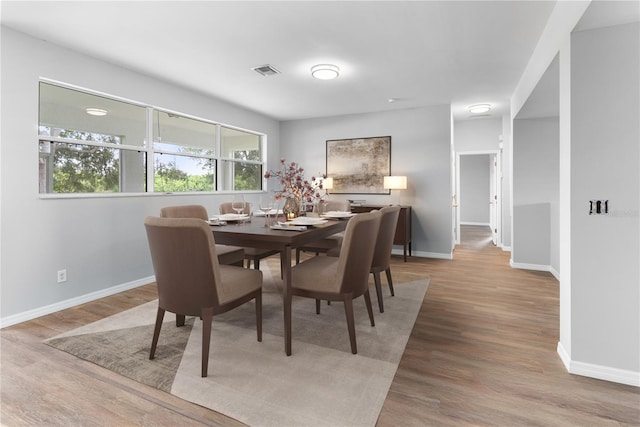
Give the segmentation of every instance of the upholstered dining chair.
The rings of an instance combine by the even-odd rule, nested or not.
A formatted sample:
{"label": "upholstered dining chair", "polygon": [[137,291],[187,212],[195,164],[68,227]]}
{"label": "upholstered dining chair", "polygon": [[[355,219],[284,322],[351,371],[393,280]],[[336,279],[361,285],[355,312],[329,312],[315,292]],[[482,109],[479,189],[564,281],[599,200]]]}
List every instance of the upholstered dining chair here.
{"label": "upholstered dining chair", "polygon": [[[177,206],[169,206],[161,208],[160,213],[160,217],[171,218],[195,218],[207,221],[209,217],[206,208],[201,205],[179,205]],[[243,266],[244,262],[244,249],[240,247],[228,245],[220,245],[216,244],[216,251],[218,258],[218,262],[221,264]]]}
{"label": "upholstered dining chair", "polygon": [[[332,249],[338,248],[341,246],[344,235],[344,231],[310,243],[302,247],[296,248],[296,264],[300,263],[300,256],[301,252],[313,252],[317,255],[324,253]],[[330,199],[324,203],[324,212],[334,211],[349,212],[351,208],[349,200],[343,199]]]}
{"label": "upholstered dining chair", "polygon": [[257,340],[262,342],[262,272],[239,267],[219,264],[214,239],[208,224],[201,219],[148,217],[144,220],[158,291],[158,308],[149,359],[154,359],[158,340],[165,312],[169,311],[181,317],[183,325],[185,316],[197,316],[203,320],[201,375],[207,377],[212,320],[213,316],[223,313],[255,299]]}
{"label": "upholstered dining chair", "polygon": [[[357,354],[353,305],[353,299],[363,295],[370,320],[371,326],[375,326],[369,291],[368,278],[381,216],[379,211],[360,214],[350,219],[346,227],[340,257],[313,257],[293,267],[291,284],[292,295],[316,299],[316,312],[319,313],[320,300],[335,301],[343,301],[352,354]],[[285,303],[290,304],[291,300]]]}
{"label": "upholstered dining chair", "polygon": [[[391,253],[396,229],[400,211],[400,206],[386,206],[380,209],[381,216],[380,227],[375,245],[375,249],[370,270],[374,277],[375,288],[380,312],[384,312],[383,296],[382,295],[380,274],[383,270],[386,274],[387,280],[391,295],[394,296],[394,292],[390,266]],[[335,257],[340,255],[340,248],[336,248],[327,252],[327,255]]]}
{"label": "upholstered dining chair", "polygon": [[[247,261],[247,268],[251,268],[251,263],[252,261],[255,269],[260,269],[260,260],[279,253],[279,250],[262,249],[260,248],[244,247],[244,257]],[[222,202],[219,207],[220,214],[236,213],[232,207],[232,202]],[[251,214],[251,203],[247,202],[246,201],[243,213],[249,215]]]}

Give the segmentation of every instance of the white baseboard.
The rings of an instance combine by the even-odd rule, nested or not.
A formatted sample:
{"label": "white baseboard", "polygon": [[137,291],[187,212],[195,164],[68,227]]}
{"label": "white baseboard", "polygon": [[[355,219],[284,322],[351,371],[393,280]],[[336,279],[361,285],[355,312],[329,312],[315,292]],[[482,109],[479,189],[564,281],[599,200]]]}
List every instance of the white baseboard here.
{"label": "white baseboard", "polygon": [[[418,251],[412,250],[412,256],[415,257],[429,258],[444,259],[453,259],[453,254],[439,253],[428,252]],[[404,253],[402,249],[393,249],[391,254],[398,255],[403,255]]]}
{"label": "white baseboard", "polygon": [[541,271],[550,272],[559,282],[560,278],[559,272],[549,265],[530,264],[526,263],[517,263],[510,259],[510,265],[512,268],[528,270]]}
{"label": "white baseboard", "polygon": [[561,343],[558,342],[557,351],[568,372],[572,374],[578,375],[601,380],[623,384],[638,387],[640,387],[640,372],[637,372],[588,363],[573,361],[564,348]]}
{"label": "white baseboard", "polygon": [[509,246],[506,246],[502,245],[501,247],[503,251],[507,252],[511,252],[512,250],[513,249]]}
{"label": "white baseboard", "polygon": [[30,310],[5,317],[0,318],[0,329],[6,327],[33,319],[59,311],[115,294],[144,285],[155,282],[155,276],[150,276],[145,278],[140,279],[76,297],[49,305]]}

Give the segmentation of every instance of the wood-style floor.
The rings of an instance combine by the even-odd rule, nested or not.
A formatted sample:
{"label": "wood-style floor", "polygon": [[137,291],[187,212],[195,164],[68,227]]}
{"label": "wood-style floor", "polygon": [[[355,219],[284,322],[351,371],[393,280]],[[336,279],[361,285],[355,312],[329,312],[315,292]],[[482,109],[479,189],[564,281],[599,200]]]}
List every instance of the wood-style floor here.
{"label": "wood-style floor", "polygon": [[[531,426],[605,426],[640,425],[640,389],[567,374],[556,352],[558,337],[558,283],[549,273],[510,269],[509,254],[491,245],[488,228],[467,226],[462,229],[462,244],[456,248],[453,261],[411,258],[407,264],[395,256],[391,270],[400,282],[429,275],[431,281],[415,325],[379,418],[377,426]],[[241,425],[237,421],[141,384],[42,344],[42,340],[119,312],[156,298],[155,286],[149,285],[4,329],[0,333],[0,398],[2,426],[123,426],[128,425],[165,426]]]}

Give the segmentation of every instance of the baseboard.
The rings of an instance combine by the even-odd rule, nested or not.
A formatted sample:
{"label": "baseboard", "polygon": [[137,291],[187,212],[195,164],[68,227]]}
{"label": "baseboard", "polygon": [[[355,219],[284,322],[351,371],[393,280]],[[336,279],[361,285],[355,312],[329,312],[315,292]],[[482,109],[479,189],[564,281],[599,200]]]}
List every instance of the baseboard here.
{"label": "baseboard", "polygon": [[490,223],[472,222],[462,222],[461,220],[460,225],[463,226],[461,225],[479,226],[483,226],[490,227]]}
{"label": "baseboard", "polygon": [[140,279],[76,297],[49,305],[30,310],[5,317],[0,318],[0,329],[6,327],[30,320],[59,311],[115,294],[144,285],[151,283],[155,281],[155,276],[151,276]]}
{"label": "baseboard", "polygon": [[557,351],[563,363],[570,374],[578,375],[596,379],[633,386],[640,387],[640,372],[637,372],[615,368],[576,361],[572,361],[570,357],[560,342],[558,342]]}
{"label": "baseboard", "polygon": [[509,246],[506,246],[502,245],[501,247],[503,251],[507,252],[511,252],[512,250],[513,249]]}
{"label": "baseboard", "polygon": [[[453,259],[453,255],[444,253],[437,253],[418,251],[412,250],[412,257],[432,258],[441,259]],[[403,249],[392,249],[392,255],[399,255],[403,256],[404,254]]]}
{"label": "baseboard", "polygon": [[528,270],[541,271],[548,272],[552,274],[559,282],[560,275],[554,268],[549,265],[530,264],[526,263],[517,263],[510,259],[510,265],[512,268]]}

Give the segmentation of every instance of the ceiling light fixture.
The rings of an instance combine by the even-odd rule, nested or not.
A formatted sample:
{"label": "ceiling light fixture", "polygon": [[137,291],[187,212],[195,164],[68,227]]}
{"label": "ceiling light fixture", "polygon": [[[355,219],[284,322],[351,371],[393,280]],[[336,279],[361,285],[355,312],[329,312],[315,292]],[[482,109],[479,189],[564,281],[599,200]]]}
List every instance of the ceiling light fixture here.
{"label": "ceiling light fixture", "polygon": [[334,79],[338,77],[340,70],[338,66],[329,64],[320,64],[312,67],[311,70],[312,76],[317,79],[326,80]]}
{"label": "ceiling light fixture", "polygon": [[477,104],[473,105],[470,105],[467,110],[471,113],[475,114],[479,114],[486,113],[491,110],[492,106],[489,104]]}
{"label": "ceiling light fixture", "polygon": [[107,110],[96,108],[86,108],[86,113],[95,116],[104,116],[108,114]]}

